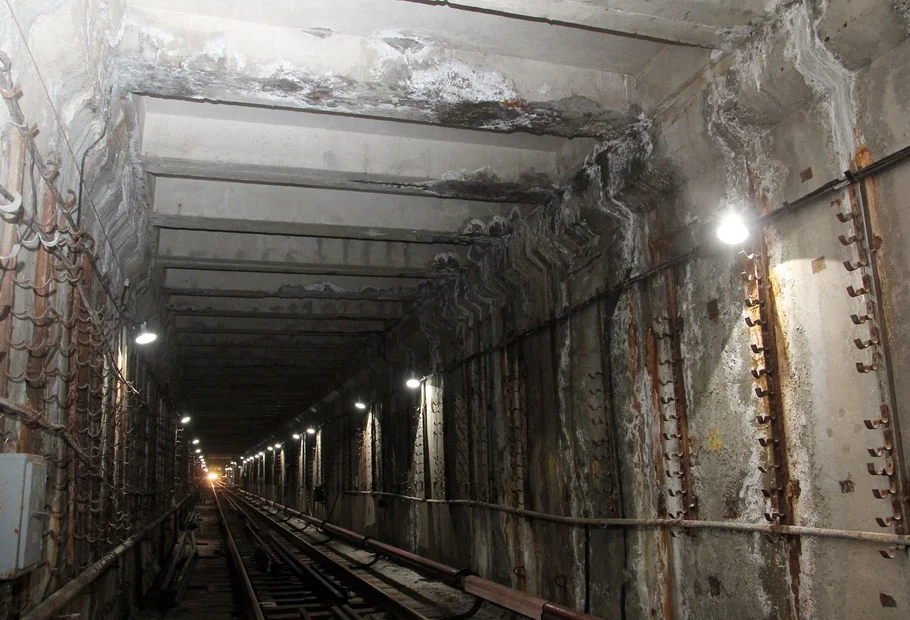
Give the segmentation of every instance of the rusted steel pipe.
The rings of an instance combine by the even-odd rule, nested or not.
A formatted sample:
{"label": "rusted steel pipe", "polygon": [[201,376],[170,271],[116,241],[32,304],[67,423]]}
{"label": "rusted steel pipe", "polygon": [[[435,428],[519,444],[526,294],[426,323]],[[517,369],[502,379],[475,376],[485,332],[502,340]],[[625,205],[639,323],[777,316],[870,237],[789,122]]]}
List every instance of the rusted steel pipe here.
{"label": "rusted steel pipe", "polygon": [[369,537],[365,541],[364,548],[383,555],[393,556],[402,563],[431,574],[452,585],[458,586],[462,578],[468,571],[460,570],[398,548]]}
{"label": "rusted steel pipe", "polygon": [[451,500],[429,499],[383,492],[357,491],[342,491],[350,495],[374,495],[432,504],[440,504],[483,508],[529,518],[575,526],[612,527],[672,528],[689,529],[711,529],[775,535],[801,536],[839,539],[902,546],[910,546],[910,535],[845,530],[789,525],[780,525],[692,520],[617,518],[599,518],[567,517],[471,500]]}
{"label": "rusted steel pipe", "polygon": [[541,618],[546,600],[523,593],[514,589],[473,575],[469,575],[463,579],[463,587],[464,591],[531,618]]}
{"label": "rusted steel pipe", "polygon": [[356,532],[339,527],[324,520],[320,525],[325,533],[345,538],[353,542],[358,546],[363,547],[368,538]]}
{"label": "rusted steel pipe", "polygon": [[54,617],[80,594],[84,590],[105,573],[110,566],[180,508],[191,496],[187,495],[161,515],[138,532],[107,553],[100,559],[75,578],[59,589],[29,612],[22,616],[20,620],[49,620]]}
{"label": "rusted steel pipe", "polygon": [[241,489],[241,493],[270,506],[281,509],[287,513],[318,525],[325,531],[335,532],[341,537],[351,540],[360,546],[381,555],[389,557],[473,595],[508,609],[536,619],[550,618],[572,620],[598,620],[595,617],[473,575],[467,569],[457,569],[345,529],[290,508],[281,505]]}
{"label": "rusted steel pipe", "polygon": [[541,616],[542,620],[552,620],[556,619],[573,620],[588,620],[592,616],[563,606],[552,602],[546,602],[543,607]]}

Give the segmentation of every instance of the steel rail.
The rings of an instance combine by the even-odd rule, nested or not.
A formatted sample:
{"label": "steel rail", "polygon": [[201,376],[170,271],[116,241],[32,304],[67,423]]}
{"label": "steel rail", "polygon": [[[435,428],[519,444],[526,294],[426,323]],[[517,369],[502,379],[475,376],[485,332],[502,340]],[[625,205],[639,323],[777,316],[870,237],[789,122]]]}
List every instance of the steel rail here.
{"label": "steel rail", "polygon": [[239,493],[250,498],[245,501],[274,508],[277,512],[283,512],[320,528],[326,535],[338,537],[360,547],[389,558],[398,563],[406,565],[466,592],[512,611],[537,619],[596,620],[596,617],[479,577],[464,569],[457,569],[423,557],[341,527],[240,489]]}
{"label": "steel rail", "polygon": [[[347,566],[335,560],[312,544],[302,539],[298,535],[284,527],[270,515],[259,510],[254,510],[253,514],[270,526],[272,530],[269,535],[273,541],[280,542],[279,534],[292,545],[325,567],[328,571],[339,575],[341,579],[368,599],[376,602],[379,606],[388,610],[396,618],[405,618],[411,620],[427,620],[427,617],[392,597],[381,589],[367,581],[353,571]],[[251,505],[250,500],[238,495],[239,500],[247,505]],[[277,547],[283,556],[290,557],[285,548]]]}
{"label": "steel rail", "polygon": [[264,616],[240,554],[223,513],[217,491],[213,482],[212,489],[217,509],[220,522],[222,526],[232,562],[241,581],[244,592],[246,602],[254,620],[265,620]]}
{"label": "steel rail", "polygon": [[282,564],[304,581],[309,581],[328,600],[327,605],[334,614],[341,616],[349,615],[347,607],[347,596],[320,573],[316,570],[302,562],[291,553],[273,531],[269,531],[266,535],[274,546],[274,552],[260,534],[262,530],[245,507],[232,500],[229,496],[225,494],[225,499],[230,503],[235,513],[242,517],[247,534],[256,546],[273,560]]}
{"label": "steel rail", "polygon": [[178,502],[138,532],[109,551],[100,559],[62,587],[30,611],[21,617],[21,620],[49,620],[56,617],[64,608],[100,577],[119,559],[127,552],[186,503],[191,495],[186,495]]}

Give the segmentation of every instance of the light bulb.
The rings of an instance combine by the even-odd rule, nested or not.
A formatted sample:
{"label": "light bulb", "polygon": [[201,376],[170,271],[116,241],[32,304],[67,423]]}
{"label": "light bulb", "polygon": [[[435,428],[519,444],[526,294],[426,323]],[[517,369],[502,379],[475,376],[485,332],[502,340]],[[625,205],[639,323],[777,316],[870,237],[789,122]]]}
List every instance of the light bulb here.
{"label": "light bulb", "polygon": [[416,389],[420,387],[420,380],[416,378],[413,377],[409,379],[406,382],[407,387],[412,389]]}
{"label": "light bulb", "polygon": [[737,245],[741,244],[749,238],[749,231],[740,215],[735,213],[727,213],[721,220],[717,230],[717,237],[724,243],[730,245]]}
{"label": "light bulb", "polygon": [[139,334],[135,337],[135,342],[140,345],[145,345],[155,341],[157,339],[157,335],[153,332],[149,332],[144,321],[141,326]]}
{"label": "light bulb", "polygon": [[367,405],[361,401],[357,401],[356,403],[355,401],[355,407],[358,409],[363,410],[367,408]]}
{"label": "light bulb", "polygon": [[184,425],[188,424],[191,420],[191,417],[189,416],[185,416],[181,418],[180,423]]}
{"label": "light bulb", "polygon": [[311,427],[306,430],[307,434],[313,435],[316,434],[316,429]]}
{"label": "light bulb", "polygon": [[294,433],[292,436],[293,439],[298,440],[301,438],[300,434],[298,433]]}

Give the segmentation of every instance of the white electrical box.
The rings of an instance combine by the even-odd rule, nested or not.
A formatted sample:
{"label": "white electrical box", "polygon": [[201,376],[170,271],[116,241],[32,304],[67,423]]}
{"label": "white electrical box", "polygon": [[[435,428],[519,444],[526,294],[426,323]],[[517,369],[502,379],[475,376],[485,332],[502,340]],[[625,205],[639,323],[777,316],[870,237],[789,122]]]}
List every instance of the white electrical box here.
{"label": "white electrical box", "polygon": [[30,454],[4,453],[0,455],[0,580],[11,579],[34,568],[41,560],[43,545],[43,536],[49,514],[45,510],[46,463],[42,457]]}

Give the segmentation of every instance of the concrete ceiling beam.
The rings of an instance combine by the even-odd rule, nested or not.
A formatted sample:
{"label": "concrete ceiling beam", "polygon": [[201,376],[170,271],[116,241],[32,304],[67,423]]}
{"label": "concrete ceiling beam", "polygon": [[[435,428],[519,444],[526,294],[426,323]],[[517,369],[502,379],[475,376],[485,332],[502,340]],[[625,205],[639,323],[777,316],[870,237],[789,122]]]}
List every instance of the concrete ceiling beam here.
{"label": "concrete ceiling beam", "polygon": [[[176,329],[177,334],[189,334],[235,336],[239,338],[244,338],[264,336],[282,336],[287,334],[287,331],[272,329],[256,329],[245,327],[236,329],[222,328],[214,328],[194,327],[193,326]],[[365,345],[371,337],[377,336],[380,332],[336,332],[321,330],[306,331],[298,330],[295,333],[299,335],[304,335],[308,337],[329,337],[337,335],[351,335],[360,337]]]}
{"label": "concrete ceiling beam", "polygon": [[163,267],[192,268],[232,271],[253,271],[257,272],[365,275],[429,278],[450,276],[466,261],[468,251],[462,246],[396,243],[380,241],[346,240],[273,235],[177,230],[164,229],[159,232],[156,264]]}
{"label": "concrete ceiling beam", "polygon": [[548,200],[560,178],[559,156],[568,141],[552,137],[474,132],[406,123],[303,112],[142,97],[143,125],[140,158],[148,172],[158,175],[184,176],[264,183],[290,184],[347,189],[400,192],[427,196],[538,203]]}
{"label": "concrete ceiling beam", "polygon": [[186,269],[168,269],[164,281],[164,288],[170,293],[198,295],[202,292],[229,293],[239,297],[252,297],[266,295],[297,299],[314,298],[339,299],[380,299],[393,300],[412,299],[420,295],[420,280],[379,276],[371,277],[339,275],[332,277],[300,274],[279,274],[240,272],[226,272]]}
{"label": "concrete ceiling beam", "polygon": [[256,314],[294,317],[302,314],[312,318],[356,317],[366,317],[379,320],[392,320],[402,318],[411,305],[404,302],[374,301],[372,300],[316,299],[250,298],[210,297],[174,294],[170,296],[167,309],[172,314],[209,314],[216,313],[224,316]]}
{"label": "concrete ceiling beam", "polygon": [[297,351],[270,351],[254,349],[242,349],[225,352],[218,352],[204,349],[182,349],[179,357],[180,363],[187,366],[205,364],[219,364],[230,365],[244,363],[271,363],[297,365],[327,364],[344,363],[357,357],[357,353],[353,351],[316,350],[312,351],[305,350]]}
{"label": "concrete ceiling beam", "polygon": [[272,331],[285,334],[304,333],[343,333],[370,334],[380,332],[388,326],[386,321],[324,320],[315,319],[306,320],[252,317],[248,318],[221,318],[197,317],[190,315],[180,315],[173,318],[174,327],[178,332],[193,331],[211,332],[217,330],[227,332],[237,332],[248,330],[257,333],[261,330]]}
{"label": "concrete ceiling beam", "polygon": [[157,177],[153,200],[153,223],[159,227],[188,230],[237,231],[252,233],[425,243],[470,244],[483,243],[486,237],[503,233],[511,219],[526,213],[530,207],[516,203],[452,199],[281,185],[268,185],[176,177]]}
{"label": "concrete ceiling beam", "polygon": [[452,15],[436,9],[402,3],[346,0],[317,7],[310,3],[255,3],[232,10],[220,2],[160,3],[131,0],[114,67],[126,89],[132,92],[382,117],[504,131],[517,130],[564,135],[598,135],[628,120],[634,104],[634,85],[627,76],[637,74],[666,43],[572,27],[555,27],[529,20],[508,20],[478,13]]}
{"label": "concrete ceiling beam", "polygon": [[311,371],[317,371],[342,364],[347,360],[337,360],[331,361],[327,360],[301,359],[296,360],[280,359],[232,359],[234,360],[193,358],[184,360],[181,365],[185,373],[192,375],[204,374],[208,371],[214,370],[240,372],[266,372],[270,374],[274,371],[289,372],[301,374],[307,374]]}
{"label": "concrete ceiling beam", "polygon": [[558,26],[613,33],[659,41],[711,48],[726,47],[734,38],[747,36],[765,15],[762,0],[741,0],[734,5],[716,0],[659,0],[643,3],[639,0],[614,0],[596,3],[582,0],[563,0],[559,2],[548,0],[404,0],[410,2],[456,10],[468,11]]}
{"label": "concrete ceiling beam", "polygon": [[230,334],[181,333],[177,334],[176,343],[178,347],[198,347],[222,349],[254,347],[263,350],[299,350],[309,348],[316,350],[330,349],[335,350],[356,351],[372,340],[356,335],[335,334],[325,335],[298,334],[258,335],[247,335],[242,337]]}
{"label": "concrete ceiling beam", "polygon": [[274,384],[293,388],[297,388],[310,382],[314,383],[333,376],[338,371],[334,369],[328,369],[324,367],[319,373],[314,370],[308,371],[293,368],[281,369],[246,369],[214,368],[204,371],[186,371],[184,379],[184,387],[191,386],[196,382],[207,382],[220,378],[228,378],[232,389],[249,384],[270,385]]}

